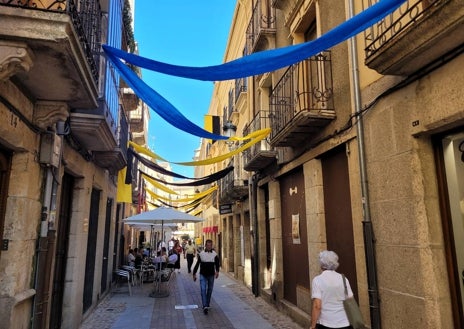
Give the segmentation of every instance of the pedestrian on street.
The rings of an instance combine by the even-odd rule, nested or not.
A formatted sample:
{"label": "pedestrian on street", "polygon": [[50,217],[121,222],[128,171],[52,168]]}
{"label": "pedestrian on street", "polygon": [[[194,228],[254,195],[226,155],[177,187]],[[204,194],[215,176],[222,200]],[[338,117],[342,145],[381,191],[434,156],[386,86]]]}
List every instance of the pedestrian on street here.
{"label": "pedestrian on street", "polygon": [[193,264],[194,258],[196,254],[196,248],[194,244],[193,244],[191,240],[189,240],[187,245],[185,246],[184,250],[186,254],[187,261],[187,265],[188,273],[191,273],[191,268]]}
{"label": "pedestrian on street", "polygon": [[332,251],[325,250],[319,253],[319,261],[322,273],[314,278],[312,282],[312,303],[311,324],[310,329],[328,329],[332,328],[343,329],[354,329],[350,324],[344,309],[343,302],[345,298],[343,279],[345,280],[348,297],[352,297],[353,293],[348,280],[336,271],[339,265],[338,259],[338,255]]}
{"label": "pedestrian on street", "polygon": [[193,270],[193,280],[196,281],[196,274],[200,266],[200,284],[202,301],[203,309],[204,314],[207,315],[210,307],[210,302],[213,289],[214,285],[214,280],[218,278],[219,272],[219,258],[216,252],[212,248],[212,240],[207,239],[205,243],[205,249],[198,254],[197,261]]}
{"label": "pedestrian on street", "polygon": [[178,270],[178,273],[180,273],[180,266],[181,255],[183,251],[181,246],[178,240],[176,240],[174,245],[171,251],[172,251],[172,253],[177,255],[177,259],[174,265],[174,268]]}

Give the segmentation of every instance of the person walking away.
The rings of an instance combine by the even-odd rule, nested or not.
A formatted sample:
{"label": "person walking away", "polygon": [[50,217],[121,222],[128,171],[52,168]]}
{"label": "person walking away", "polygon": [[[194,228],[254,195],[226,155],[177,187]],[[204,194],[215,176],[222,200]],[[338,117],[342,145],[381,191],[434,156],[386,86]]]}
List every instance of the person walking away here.
{"label": "person walking away", "polygon": [[212,240],[206,240],[204,250],[198,254],[197,261],[193,270],[193,279],[195,282],[197,278],[196,275],[199,267],[200,269],[200,282],[201,294],[203,309],[204,314],[207,315],[210,307],[210,302],[213,289],[214,285],[214,280],[218,278],[219,272],[219,258],[216,252],[212,248]]}
{"label": "person walking away", "polygon": [[177,259],[174,265],[174,268],[178,270],[178,273],[180,273],[180,263],[182,252],[182,248],[178,240],[176,240],[174,245],[173,250],[172,248],[173,253],[177,255]]}
{"label": "person walking away", "polygon": [[185,251],[185,246],[186,248],[187,243],[185,239],[183,239],[181,244],[183,253],[183,257],[185,260],[186,256]]}
{"label": "person walking away", "polygon": [[[314,278],[312,282],[312,303],[311,324],[310,329],[329,329],[333,328],[342,329],[352,329],[343,306],[343,301],[345,297],[343,280],[343,276],[335,270],[339,267],[338,256],[335,252],[325,250],[319,253],[319,261],[322,273]],[[347,278],[346,283],[348,294],[348,298],[354,296]]]}
{"label": "person walking away", "polygon": [[194,244],[193,244],[191,240],[190,239],[184,249],[186,254],[187,264],[188,273],[191,273],[191,268],[193,264],[194,258],[196,254],[196,248]]}

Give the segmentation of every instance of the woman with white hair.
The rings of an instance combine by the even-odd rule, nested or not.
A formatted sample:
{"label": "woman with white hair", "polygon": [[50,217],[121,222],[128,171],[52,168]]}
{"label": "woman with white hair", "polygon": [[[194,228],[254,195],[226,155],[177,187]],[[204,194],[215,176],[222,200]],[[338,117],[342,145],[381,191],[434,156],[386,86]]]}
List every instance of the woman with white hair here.
{"label": "woman with white hair", "polygon": [[[324,329],[329,328],[348,329],[353,327],[351,327],[343,306],[343,301],[345,298],[343,280],[342,275],[335,270],[339,267],[338,258],[336,252],[324,250],[319,255],[319,261],[322,273],[312,279],[312,302],[311,325],[310,329]],[[348,294],[348,298],[354,296],[347,278],[346,283]]]}

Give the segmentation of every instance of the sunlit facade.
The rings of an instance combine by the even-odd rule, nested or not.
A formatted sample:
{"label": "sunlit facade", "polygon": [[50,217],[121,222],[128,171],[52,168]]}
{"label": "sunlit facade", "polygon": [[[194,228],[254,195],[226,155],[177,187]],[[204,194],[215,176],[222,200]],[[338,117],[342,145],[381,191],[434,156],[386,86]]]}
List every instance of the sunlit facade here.
{"label": "sunlit facade", "polygon": [[[232,122],[239,137],[262,128],[272,128],[271,135],[256,146],[224,162],[205,168],[205,172],[213,172],[233,164],[235,168],[233,176],[220,181],[217,198],[203,206],[206,222],[202,224],[204,238],[212,238],[221,256],[222,268],[303,325],[309,326],[311,303],[311,280],[320,272],[317,256],[325,248],[336,251],[340,257],[340,271],[348,277],[367,323],[373,328],[461,328],[463,324],[463,285],[461,273],[464,268],[462,209],[463,139],[463,50],[464,7],[457,1],[430,1],[408,0],[398,10],[356,37],[356,43],[345,42],[290,67],[241,80],[216,82],[208,114],[221,117],[221,125]],[[256,52],[310,41],[320,36],[377,1],[355,0],[346,2],[257,0],[237,2],[224,57],[225,62]],[[202,159],[226,153],[235,146],[220,142],[210,143],[204,140],[197,155]]]}

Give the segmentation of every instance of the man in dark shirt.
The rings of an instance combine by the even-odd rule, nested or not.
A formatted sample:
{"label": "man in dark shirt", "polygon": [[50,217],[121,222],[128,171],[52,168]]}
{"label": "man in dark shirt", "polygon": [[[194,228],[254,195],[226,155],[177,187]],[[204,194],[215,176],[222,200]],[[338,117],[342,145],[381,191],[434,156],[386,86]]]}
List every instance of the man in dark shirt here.
{"label": "man in dark shirt", "polygon": [[205,249],[198,254],[197,261],[193,270],[193,280],[196,281],[196,274],[200,266],[200,281],[201,293],[204,315],[208,314],[208,310],[210,307],[210,302],[213,289],[214,283],[215,278],[218,278],[219,272],[219,259],[217,254],[212,248],[212,240],[206,240],[205,245]]}

